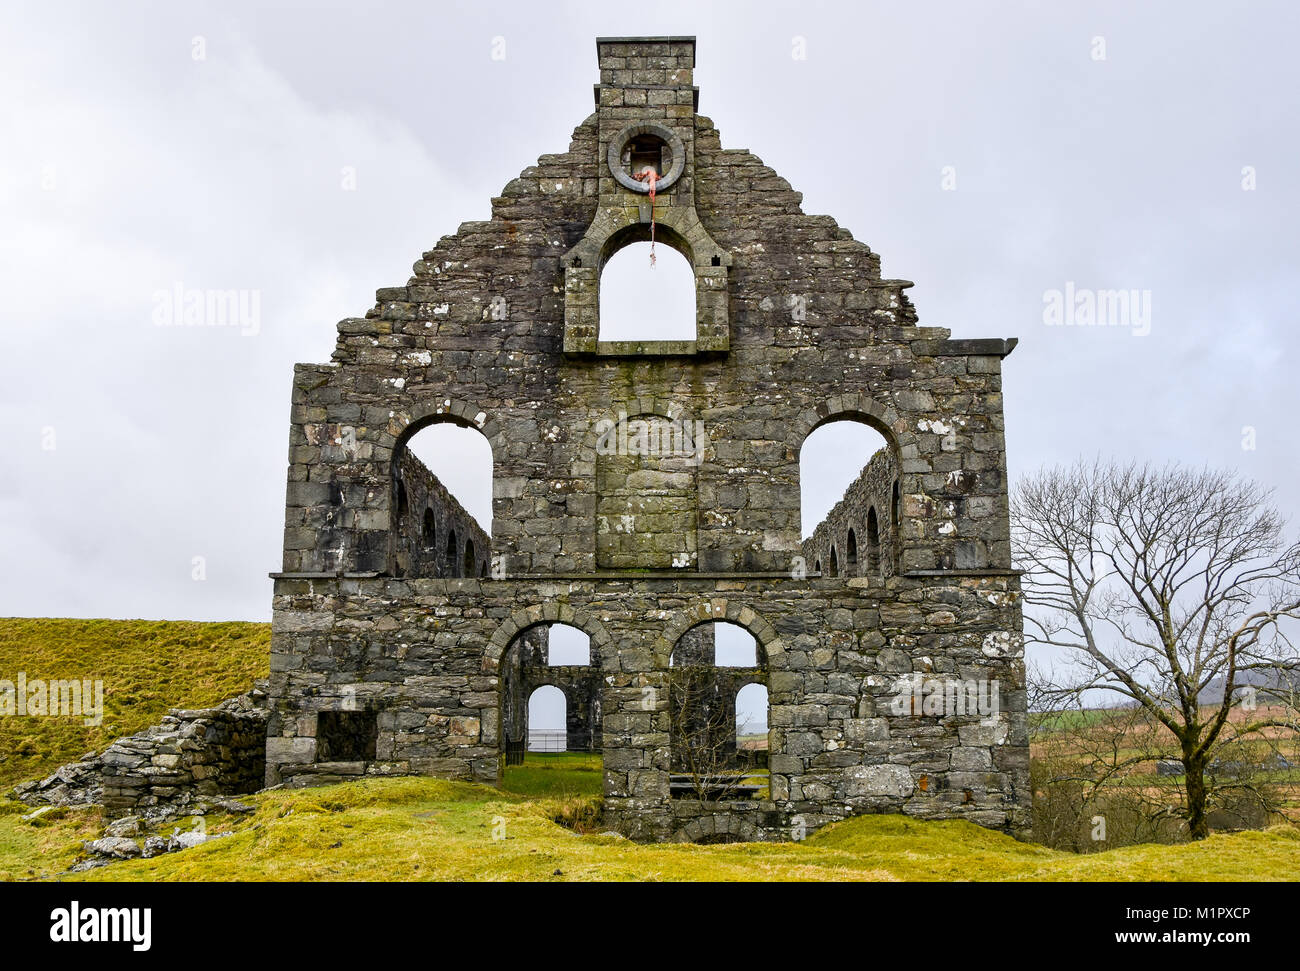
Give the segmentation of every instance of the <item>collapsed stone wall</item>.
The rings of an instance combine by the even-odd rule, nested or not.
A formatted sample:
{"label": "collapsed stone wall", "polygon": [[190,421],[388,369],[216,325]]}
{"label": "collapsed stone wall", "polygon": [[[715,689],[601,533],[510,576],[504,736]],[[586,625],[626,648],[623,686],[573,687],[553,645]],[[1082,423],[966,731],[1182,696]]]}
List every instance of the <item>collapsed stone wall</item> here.
{"label": "collapsed stone wall", "polygon": [[826,575],[889,577],[897,571],[898,538],[901,530],[897,464],[891,450],[883,447],[873,455],[860,474],[802,546],[808,570]]}
{"label": "collapsed stone wall", "polygon": [[102,805],[107,816],[122,816],[138,812],[183,808],[201,797],[255,792],[262,787],[265,771],[267,710],[263,706],[266,696],[259,688],[208,709],[172,709],[160,723],[131,736],[118,739],[100,754],[90,753],[77,762],[61,767],[45,779],[18,785],[13,795],[29,805]]}
{"label": "collapsed stone wall", "polygon": [[394,479],[395,505],[393,532],[395,573],[400,576],[435,577],[486,576],[490,566],[491,538],[419,458],[407,449],[400,454]]}

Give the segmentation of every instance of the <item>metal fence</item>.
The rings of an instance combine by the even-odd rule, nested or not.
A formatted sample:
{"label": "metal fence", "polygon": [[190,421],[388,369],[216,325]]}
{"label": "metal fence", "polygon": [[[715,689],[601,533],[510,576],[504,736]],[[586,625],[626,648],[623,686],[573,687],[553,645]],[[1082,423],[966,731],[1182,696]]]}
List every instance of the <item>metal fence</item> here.
{"label": "metal fence", "polygon": [[563,730],[530,730],[528,734],[527,751],[538,753],[562,753],[566,751],[567,732]]}

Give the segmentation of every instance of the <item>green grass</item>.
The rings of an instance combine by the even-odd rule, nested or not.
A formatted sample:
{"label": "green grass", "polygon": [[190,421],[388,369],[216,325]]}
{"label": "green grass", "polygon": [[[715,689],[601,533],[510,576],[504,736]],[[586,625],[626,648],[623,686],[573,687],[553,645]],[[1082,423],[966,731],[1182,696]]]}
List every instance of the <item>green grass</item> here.
{"label": "green grass", "polygon": [[0,679],[15,681],[20,671],[30,679],[102,679],[104,686],[104,719],[100,726],[87,726],[80,717],[0,717],[0,794],[18,782],[42,777],[59,766],[158,722],[169,708],[210,706],[249,689],[256,678],[267,675],[269,660],[269,625],[237,622],[221,623],[40,619],[0,619]]}
{"label": "green grass", "polygon": [[[210,829],[234,834],[197,848],[153,859],[117,863],[64,879],[111,880],[576,880],[635,881],[906,880],[1295,880],[1300,872],[1300,832],[1292,827],[1214,836],[1201,843],[1172,846],[1152,844],[1080,856],[1021,842],[963,821],[923,822],[896,815],[861,817],[822,829],[800,844],[638,845],[604,832],[581,835],[554,822],[597,800],[581,796],[524,795],[487,786],[425,778],[376,778],[315,789],[268,792],[246,798],[257,808],[249,817],[209,819]],[[76,858],[79,841],[93,835],[93,817],[89,811],[71,812],[37,826],[22,822],[17,809],[0,808],[0,878],[25,879],[56,876]],[[576,792],[589,769],[538,768],[547,791]],[[530,788],[536,779],[514,778],[506,783]],[[575,777],[567,783],[557,777],[568,770]]]}
{"label": "green grass", "polygon": [[[1027,844],[965,822],[921,822],[900,816],[866,816],[823,829],[798,844],[638,845],[602,831],[598,818],[602,771],[598,755],[529,755],[522,766],[509,768],[500,788],[426,778],[376,778],[316,789],[268,792],[244,798],[256,811],[243,817],[209,816],[209,831],[232,834],[198,848],[145,861],[118,863],[64,879],[113,880],[735,880],[1295,880],[1300,874],[1300,831],[1293,827],[1213,836],[1205,842],[1173,846],[1150,844],[1080,856]],[[269,631],[265,625],[52,620],[0,620],[0,678],[13,679],[21,669],[31,678],[104,678],[107,707],[104,725],[88,729],[79,719],[0,718],[0,783],[38,777],[67,761],[156,722],[168,708],[206,706],[247,689],[253,679],[266,673]],[[98,809],[57,809],[25,822],[29,808],[0,798],[0,880],[58,877],[82,856],[81,843],[103,832]]]}
{"label": "green grass", "polygon": [[600,797],[603,791],[603,771],[600,754],[576,753],[527,754],[523,764],[506,768],[501,788],[516,794],[528,796],[562,798]]}
{"label": "green grass", "polygon": [[1110,717],[1112,713],[1112,709],[1085,709],[1047,712],[1029,712],[1029,728],[1035,733],[1052,734],[1067,730],[1073,731],[1088,727]]}

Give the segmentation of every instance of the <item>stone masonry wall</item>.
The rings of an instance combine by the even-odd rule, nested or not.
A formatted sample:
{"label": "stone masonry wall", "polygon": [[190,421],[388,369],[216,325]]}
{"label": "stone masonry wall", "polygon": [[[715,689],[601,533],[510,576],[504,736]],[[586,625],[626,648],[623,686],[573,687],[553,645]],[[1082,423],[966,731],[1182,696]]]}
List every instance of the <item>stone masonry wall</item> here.
{"label": "stone masonry wall", "polygon": [[[297,365],[293,382],[283,571],[275,579],[266,780],[294,784],[359,774],[426,773],[496,781],[502,768],[503,653],[518,633],[546,623],[567,622],[589,633],[599,668],[606,812],[612,824],[641,839],[689,838],[722,821],[763,838],[782,838],[857,812],[899,811],[922,817],[962,817],[1017,833],[1027,830],[1029,800],[1018,577],[1011,569],[1000,368],[1014,340],[952,338],[949,329],[920,326],[904,280],[882,278],[879,257],[828,216],[804,214],[800,194],[749,150],[725,148],[712,121],[696,112],[693,38],[599,39],[596,111],[575,129],[567,151],[541,157],[493,199],[490,219],[466,223],[420,257],[405,284],[382,288],[367,315],[340,321],[332,363]],[[726,813],[669,799],[666,679],[673,644],[701,621],[734,620],[760,639],[769,662],[771,800]],[[444,420],[482,432],[493,452],[492,576],[470,579],[400,577],[393,477],[412,434]],[[885,436],[900,486],[897,518],[878,509],[882,542],[897,521],[896,556],[878,576],[804,576],[794,567],[806,549],[800,533],[800,449],[814,429],[836,419],[867,423]],[[696,341],[600,341],[599,275],[611,253],[649,235],[652,218],[659,244],[681,249],[696,274]],[[614,461],[601,444],[612,420],[645,415],[705,430],[689,468]],[[323,710],[374,712],[376,756],[339,766],[318,759],[316,725]],[[914,678],[999,684],[997,713],[925,713]],[[619,166],[619,148],[631,135],[662,139],[676,173],[652,203]],[[828,165],[842,163],[826,133]]]}
{"label": "stone masonry wall", "polygon": [[[318,712],[354,704],[378,710],[377,759],[358,770],[373,775],[417,773],[490,781],[499,778],[501,657],[519,632],[543,623],[569,623],[591,635],[603,678],[603,753],[607,819],[640,839],[671,839],[679,807],[669,804],[668,658],[680,635],[703,620],[728,619],[755,633],[768,660],[771,815],[764,831],[772,838],[860,812],[903,812],[923,818],[961,817],[1018,833],[1028,827],[1028,751],[1017,578],[952,575],[943,578],[833,579],[671,577],[634,579],[428,580],[369,578],[278,579],[271,687],[278,699],[268,732],[268,783],[301,784],[337,775],[314,759],[314,726]],[[1000,683],[999,711],[927,715],[912,702],[914,677]]]}
{"label": "stone masonry wall", "polygon": [[260,706],[266,696],[258,689],[209,709],[172,709],[160,723],[134,735],[119,739],[102,752],[62,767],[44,780],[22,784],[14,791],[19,799],[33,805],[51,803],[65,805],[102,804],[107,816],[121,816],[141,811],[185,807],[199,797],[249,793],[261,789],[265,773],[267,711]]}

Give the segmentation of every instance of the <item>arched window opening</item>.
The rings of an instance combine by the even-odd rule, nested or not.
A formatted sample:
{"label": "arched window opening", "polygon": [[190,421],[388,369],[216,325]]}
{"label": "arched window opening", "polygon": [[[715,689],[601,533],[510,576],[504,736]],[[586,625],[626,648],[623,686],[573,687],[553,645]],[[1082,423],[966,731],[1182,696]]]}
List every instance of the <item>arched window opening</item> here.
{"label": "arched window opening", "polygon": [[897,562],[900,552],[901,528],[901,500],[899,484],[895,479],[892,488],[891,498],[890,533],[889,539],[895,562]]}
{"label": "arched window opening", "polygon": [[768,748],[768,737],[769,693],[766,685],[759,683],[749,683],[742,687],[737,694],[735,703],[737,732],[737,748],[743,758],[747,753],[766,752]]}
{"label": "arched window opening", "polygon": [[[863,527],[863,509],[885,509],[898,476],[895,451],[881,433],[857,415],[849,414],[820,425],[807,438],[800,449],[801,523],[804,557],[811,560],[815,552],[827,555],[827,576],[837,576],[842,566],[846,576],[887,574],[880,552],[879,522],[872,537],[868,522],[865,550],[858,547],[863,538],[856,532]],[[831,547],[837,540],[843,541],[838,550]]]}
{"label": "arched window opening", "polygon": [[[421,428],[399,443],[392,462],[396,493],[390,547],[391,566],[395,574],[417,577],[475,577],[481,573],[477,557],[464,557],[464,550],[470,547],[489,559],[492,492],[493,461],[490,444],[481,432],[443,419]],[[445,532],[445,544],[438,539]]]}
{"label": "arched window opening", "polygon": [[474,543],[472,539],[467,539],[464,547],[463,576],[468,577],[475,577],[477,574],[477,567]]}
{"label": "arched window opening", "polygon": [[869,575],[874,576],[880,573],[880,543],[878,519],[875,506],[869,508],[867,519],[867,570]]}
{"label": "arched window opening", "polygon": [[549,647],[547,660],[548,666],[585,666],[591,664],[591,656],[590,637],[584,631],[566,624],[552,624],[549,629]]}
{"label": "arched window opening", "polygon": [[447,576],[454,577],[459,576],[459,546],[454,529],[448,536],[445,554],[446,563],[443,573]]}
{"label": "arched window opening", "polygon": [[552,685],[543,685],[533,691],[528,700],[528,718],[527,751],[537,753],[562,753],[567,751],[567,700],[563,691]]}
{"label": "arched window opening", "polygon": [[819,558],[815,563],[814,571],[819,574],[822,572],[822,564]]}
{"label": "arched window opening", "polygon": [[655,262],[650,262],[651,246],[650,242],[632,242],[620,249],[611,256],[601,271],[599,295],[599,340],[604,341],[695,341],[697,336],[696,317],[696,290],[694,268],[685,256],[661,240],[654,246]]}

